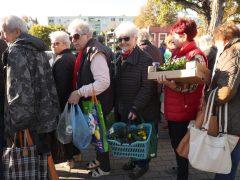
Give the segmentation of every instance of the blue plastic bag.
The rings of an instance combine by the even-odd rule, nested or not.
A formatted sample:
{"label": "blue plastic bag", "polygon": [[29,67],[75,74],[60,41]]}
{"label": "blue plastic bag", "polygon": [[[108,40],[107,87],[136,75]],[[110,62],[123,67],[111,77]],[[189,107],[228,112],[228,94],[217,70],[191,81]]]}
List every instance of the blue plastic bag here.
{"label": "blue plastic bag", "polygon": [[75,113],[74,117],[72,121],[73,133],[73,144],[79,149],[85,149],[88,147],[92,140],[92,134],[91,130],[89,126],[90,126],[88,116],[82,113],[82,111],[79,106],[80,105],[74,105],[74,113]]}
{"label": "blue plastic bag", "polygon": [[66,103],[64,110],[60,115],[56,131],[56,135],[58,140],[63,144],[66,144],[72,142],[72,120],[74,116],[74,109],[72,104]]}

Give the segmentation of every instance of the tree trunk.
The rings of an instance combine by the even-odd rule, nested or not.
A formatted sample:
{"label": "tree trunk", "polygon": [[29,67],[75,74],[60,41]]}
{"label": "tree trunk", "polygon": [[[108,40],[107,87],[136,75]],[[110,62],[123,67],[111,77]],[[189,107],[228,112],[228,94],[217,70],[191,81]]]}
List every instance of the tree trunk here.
{"label": "tree trunk", "polygon": [[224,5],[225,0],[214,0],[212,1],[211,10],[211,19],[210,24],[208,28],[208,33],[212,35],[214,30],[217,26],[221,24],[223,18],[224,10],[223,3]]}

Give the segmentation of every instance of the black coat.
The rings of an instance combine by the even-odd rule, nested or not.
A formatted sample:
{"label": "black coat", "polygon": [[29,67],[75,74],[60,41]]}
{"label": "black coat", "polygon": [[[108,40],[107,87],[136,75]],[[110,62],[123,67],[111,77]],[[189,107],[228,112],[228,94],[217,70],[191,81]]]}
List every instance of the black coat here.
{"label": "black coat", "polygon": [[204,51],[205,55],[207,56],[208,62],[208,68],[212,73],[216,59],[217,53],[218,50],[217,50],[216,46],[212,46],[212,47]]}
{"label": "black coat", "polygon": [[5,50],[6,50],[7,46],[7,44],[5,43],[6,42],[0,39],[0,114],[3,114],[4,110],[3,111],[4,103],[4,83],[3,70],[2,55]]}
{"label": "black coat", "polygon": [[130,111],[135,111],[144,118],[145,121],[157,121],[160,115],[159,110],[159,102],[157,94],[157,83],[151,80],[148,80],[147,76],[148,72],[148,66],[151,66],[152,62],[152,58],[147,54],[141,50],[137,45],[131,54],[127,57],[128,58],[124,61],[119,60],[116,65],[117,65],[117,73],[115,81],[116,99],[116,104],[115,108],[117,113],[120,117],[121,121],[127,121],[127,117]]}
{"label": "black coat", "polygon": [[64,49],[60,54],[56,56],[56,61],[53,66],[52,70],[55,82],[58,95],[59,103],[60,103],[61,111],[62,112],[69,97],[72,91],[73,83],[74,66],[76,57],[71,53],[70,49]]}
{"label": "black coat", "polygon": [[160,50],[155,46],[148,40],[142,40],[140,43],[139,47],[145,52],[149,54],[153,59],[153,62],[160,62],[158,63],[163,64],[163,61],[164,57]]}

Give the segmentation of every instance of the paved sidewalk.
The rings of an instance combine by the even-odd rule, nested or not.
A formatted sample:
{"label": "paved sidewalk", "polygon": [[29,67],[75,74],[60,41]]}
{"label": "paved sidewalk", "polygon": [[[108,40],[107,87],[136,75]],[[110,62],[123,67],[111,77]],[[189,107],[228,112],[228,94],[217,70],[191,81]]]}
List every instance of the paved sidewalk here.
{"label": "paved sidewalk", "polygon": [[[163,124],[160,124],[159,140],[158,147],[158,157],[154,159],[150,162],[150,167],[148,172],[141,178],[138,180],[176,180],[176,175],[172,174],[168,174],[168,173],[164,171],[176,165],[174,154],[171,147],[170,141],[168,135],[168,130],[162,128]],[[84,168],[87,163],[95,158],[95,155],[93,147],[89,148],[89,149],[82,152],[82,162],[78,163],[76,169],[72,169],[71,172],[65,167],[61,164],[57,164],[56,167],[59,174],[60,179],[70,180],[89,179],[97,179],[88,177],[88,171]],[[97,178],[99,180],[129,180],[128,176],[128,172],[122,170],[121,168],[124,163],[129,160],[125,158],[116,158],[111,155],[110,159],[111,163],[111,175]],[[189,180],[208,180],[213,179],[214,175],[213,173],[207,173],[196,170],[190,167],[189,176]],[[237,180],[240,180],[240,166],[238,169],[238,176]]]}

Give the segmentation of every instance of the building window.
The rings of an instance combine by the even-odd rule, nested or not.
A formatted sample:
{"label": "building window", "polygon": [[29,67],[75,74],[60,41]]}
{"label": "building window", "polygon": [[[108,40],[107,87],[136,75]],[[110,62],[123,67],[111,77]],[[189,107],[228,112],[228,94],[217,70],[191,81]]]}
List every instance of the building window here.
{"label": "building window", "polygon": [[111,21],[115,21],[115,18],[111,18]]}
{"label": "building window", "polygon": [[123,18],[119,18],[119,21],[123,21]]}

